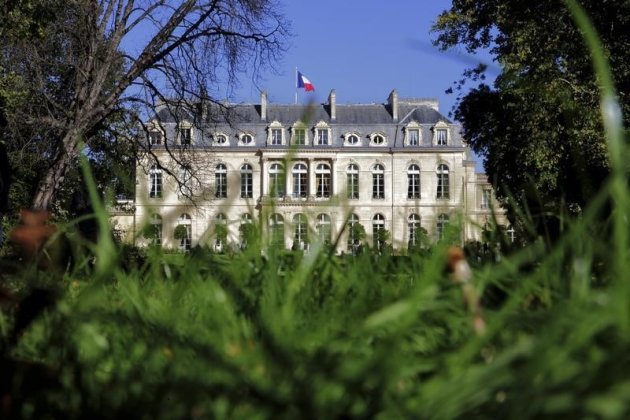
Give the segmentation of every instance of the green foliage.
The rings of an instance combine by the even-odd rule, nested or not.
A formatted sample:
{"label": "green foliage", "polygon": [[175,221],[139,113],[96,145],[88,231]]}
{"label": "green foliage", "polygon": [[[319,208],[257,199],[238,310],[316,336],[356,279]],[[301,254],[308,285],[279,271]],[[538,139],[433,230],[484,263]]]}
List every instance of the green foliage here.
{"label": "green foliage", "polygon": [[[517,220],[517,209],[527,209],[537,232],[557,238],[563,227],[559,215],[575,216],[598,194],[611,168],[597,89],[599,77],[595,75],[578,27],[563,2],[476,0],[453,2],[451,8],[440,16],[434,28],[437,33],[436,44],[444,49],[463,44],[470,53],[487,48],[502,68],[492,87],[484,83],[483,66],[467,71],[466,77],[480,84],[461,97],[454,116],[463,124],[463,133],[474,151],[484,156],[485,170],[496,187],[497,195],[511,211],[510,218],[517,227],[523,227]],[[613,80],[617,87],[622,120],[627,125],[630,114],[630,64],[627,59],[627,47],[630,42],[629,32],[623,29],[629,25],[630,3],[622,0],[607,1],[605,8],[599,0],[581,1],[601,38],[603,55],[609,57]]]}
{"label": "green foliage", "polygon": [[177,240],[184,240],[188,239],[188,231],[185,225],[179,225],[175,226],[174,233],[174,238]]}
{"label": "green foliage", "polygon": [[[97,265],[79,261],[63,270],[36,271],[28,266],[2,277],[4,311],[0,312],[0,367],[3,416],[11,418],[352,418],[513,418],[588,418],[621,419],[630,417],[630,281],[627,170],[614,157],[610,181],[552,246],[540,239],[506,257],[480,265],[470,273],[448,275],[449,243],[457,224],[449,224],[446,237],[427,252],[403,257],[383,255],[333,256],[324,249],[308,253],[274,252],[263,258],[261,248],[252,246],[240,253],[218,256],[199,248],[194,253],[167,255],[157,248],[148,249],[146,259],[124,264],[124,249],[113,249],[106,233],[91,250]],[[92,181],[87,186],[102,230],[107,220]],[[596,224],[603,213],[610,214],[604,230]],[[470,304],[480,294],[483,311]],[[609,132],[621,132],[618,120]],[[613,89],[603,83],[604,96]],[[607,138],[614,151],[615,137]]]}
{"label": "green foliage", "polygon": [[221,223],[219,223],[215,225],[215,236],[217,241],[219,241],[224,244],[227,242],[228,229],[226,225]]}

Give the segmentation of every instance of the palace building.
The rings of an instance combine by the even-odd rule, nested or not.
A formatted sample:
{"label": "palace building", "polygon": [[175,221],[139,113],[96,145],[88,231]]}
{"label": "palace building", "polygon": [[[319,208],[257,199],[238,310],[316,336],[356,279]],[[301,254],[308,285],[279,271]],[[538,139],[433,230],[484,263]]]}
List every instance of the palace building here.
{"label": "palace building", "polygon": [[[137,244],[153,241],[164,247],[185,249],[204,244],[218,248],[243,246],[242,224],[261,220],[265,237],[286,248],[305,248],[319,238],[333,242],[340,236],[337,252],[349,252],[354,243],[352,224],[360,223],[367,233],[362,245],[381,246],[376,238],[386,238],[395,250],[401,251],[423,239],[438,240],[449,223],[461,222],[461,240],[480,240],[482,227],[493,220],[492,212],[495,207],[491,186],[484,175],[475,172],[475,162],[460,133],[460,127],[439,112],[437,100],[402,98],[393,90],[384,104],[338,104],[333,89],[326,104],[299,105],[270,103],[264,91],[259,104],[217,105],[197,106],[194,113],[162,104],[157,111],[157,119],[146,122],[146,153],[138,165],[135,200],[112,212],[116,228]],[[154,236],[141,235],[148,227]],[[506,220],[499,209],[499,221]]]}

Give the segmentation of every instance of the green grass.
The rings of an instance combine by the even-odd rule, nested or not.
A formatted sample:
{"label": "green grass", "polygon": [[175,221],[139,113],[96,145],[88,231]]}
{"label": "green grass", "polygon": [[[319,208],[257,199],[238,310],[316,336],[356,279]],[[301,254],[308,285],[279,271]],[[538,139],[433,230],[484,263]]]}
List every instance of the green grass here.
{"label": "green grass", "polygon": [[[446,273],[446,244],[438,244],[429,251],[405,256],[332,256],[325,250],[303,254],[260,249],[256,245],[234,255],[214,255],[201,249],[184,256],[151,249],[131,261],[131,250],[117,247],[106,233],[86,251],[89,256],[59,270],[39,271],[10,264],[13,273],[2,278],[5,288],[13,290],[21,306],[6,302],[0,315],[2,416],[20,418],[132,417],[137,418],[432,418],[628,418],[630,414],[630,274],[627,219],[630,209],[624,159],[615,156],[610,182],[556,243],[538,240],[502,259],[475,265],[471,284],[482,299],[486,333],[475,334],[472,313],[464,301],[463,289]],[[9,334],[37,290],[45,290],[51,304],[39,303],[33,313],[38,316],[14,341]],[[607,122],[611,153],[627,154],[626,146],[614,136],[622,131],[618,121]],[[97,204],[95,208],[102,232],[107,232],[105,211]],[[602,76],[604,100],[610,100],[611,87]]]}

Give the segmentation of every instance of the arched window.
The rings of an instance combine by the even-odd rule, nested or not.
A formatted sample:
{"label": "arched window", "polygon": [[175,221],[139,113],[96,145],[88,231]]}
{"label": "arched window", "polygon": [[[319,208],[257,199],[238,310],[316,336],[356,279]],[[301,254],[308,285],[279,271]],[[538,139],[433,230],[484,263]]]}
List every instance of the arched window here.
{"label": "arched window", "polygon": [[269,173],[269,194],[273,197],[284,197],[285,193],[284,178],[284,170],[282,165],[278,163],[274,163],[270,165],[268,173]]}
{"label": "arched window", "polygon": [[410,199],[418,199],[421,197],[420,180],[420,168],[417,164],[413,164],[408,167],[407,173],[408,177],[408,192],[407,197]]}
{"label": "arched window", "polygon": [[348,220],[348,227],[347,225],[348,232],[348,236],[347,247],[350,252],[356,253],[356,248],[359,244],[360,238],[357,237],[359,221],[359,217],[355,214],[351,214]]}
{"label": "arched window", "polygon": [[420,215],[413,213],[408,218],[408,245],[410,248],[416,246],[418,243],[418,234],[421,228],[420,221]]}
{"label": "arched window", "polygon": [[240,184],[240,198],[253,198],[253,167],[249,164],[243,164],[240,169],[240,177],[241,175]]}
{"label": "arched window", "polygon": [[331,193],[331,173],[330,166],[323,163],[321,163],[316,166],[315,174],[316,176],[316,197],[322,198],[326,198],[330,197]]}
{"label": "arched window", "polygon": [[284,248],[284,218],[279,214],[275,213],[270,216],[269,223],[270,243],[273,247]]}
{"label": "arched window", "polygon": [[298,198],[306,198],[308,194],[308,175],[307,166],[303,163],[296,163],[293,168],[292,172],[293,182],[293,197]]}
{"label": "arched window", "polygon": [[181,214],[178,220],[178,226],[183,226],[186,230],[186,234],[185,238],[180,238],[179,249],[182,251],[187,252],[191,249],[192,229],[192,221],[190,215],[185,213]]}
{"label": "arched window", "polygon": [[228,230],[227,223],[228,225],[227,216],[223,213],[217,213],[215,217],[214,224],[215,232],[215,251],[222,252],[227,242]]}
{"label": "arched window", "polygon": [[448,166],[444,164],[440,164],[437,169],[437,188],[436,199],[449,199],[449,170]]}
{"label": "arched window", "polygon": [[329,215],[321,213],[317,217],[316,228],[318,236],[322,241],[326,243],[330,243],[331,239],[331,220]]}
{"label": "arched window", "polygon": [[149,225],[147,237],[150,241],[150,244],[154,246],[161,246],[162,242],[162,217],[158,214],[153,213],[149,220]]}
{"label": "arched window", "polygon": [[227,168],[225,164],[218,164],[215,169],[215,198],[227,198]]}
{"label": "arched window", "polygon": [[384,165],[378,164],[374,166],[372,173],[373,186],[373,190],[372,199],[385,199],[384,174]]}
{"label": "arched window", "polygon": [[347,168],[347,199],[359,199],[359,169],[358,165],[354,164],[350,164]]}
{"label": "arched window", "polygon": [[443,239],[446,228],[449,222],[449,216],[445,214],[441,214],[437,216],[436,228],[436,232],[438,240],[439,240]]}
{"label": "arched window", "polygon": [[372,218],[372,229],[374,245],[376,248],[380,250],[383,244],[382,232],[385,230],[385,218],[382,214],[378,213]]}
{"label": "arched window", "polygon": [[253,240],[256,234],[256,228],[253,224],[253,220],[250,213],[243,213],[241,217],[241,222],[239,227],[240,239],[240,249],[243,250],[247,248],[249,242]]}
{"label": "arched window", "polygon": [[293,216],[294,236],[294,243],[293,245],[294,249],[298,249],[302,250],[306,249],[306,245],[308,242],[308,230],[307,219],[304,214],[297,214]]}
{"label": "arched window", "polygon": [[158,165],[152,165],[149,172],[149,198],[161,198],[162,196],[163,185],[162,178],[162,172]]}

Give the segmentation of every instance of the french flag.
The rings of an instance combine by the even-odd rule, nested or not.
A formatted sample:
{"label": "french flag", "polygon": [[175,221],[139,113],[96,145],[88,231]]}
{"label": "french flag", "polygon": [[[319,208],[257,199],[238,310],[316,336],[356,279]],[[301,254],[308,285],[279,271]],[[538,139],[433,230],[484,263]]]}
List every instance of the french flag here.
{"label": "french flag", "polygon": [[297,88],[304,88],[306,92],[313,91],[315,90],[313,85],[308,78],[304,76],[301,72],[297,71]]}

